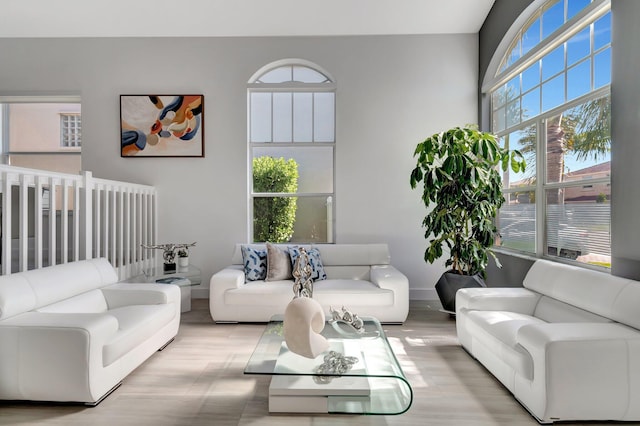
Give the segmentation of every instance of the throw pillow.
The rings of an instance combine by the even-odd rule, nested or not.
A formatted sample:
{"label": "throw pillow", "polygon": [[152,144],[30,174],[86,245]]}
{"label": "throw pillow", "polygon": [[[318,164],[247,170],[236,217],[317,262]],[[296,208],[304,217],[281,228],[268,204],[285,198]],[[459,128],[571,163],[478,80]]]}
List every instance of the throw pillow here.
{"label": "throw pillow", "polygon": [[270,281],[287,280],[292,279],[292,266],[289,252],[270,243],[266,243],[267,251],[267,268],[266,281]]}
{"label": "throw pillow", "polygon": [[267,270],[267,249],[258,249],[243,245],[241,247],[246,281],[264,280],[266,278]]}
{"label": "throw pillow", "polygon": [[[326,280],[327,276],[324,270],[324,267],[321,260],[320,251],[316,248],[307,248],[306,250],[308,255],[309,261],[312,271],[311,277],[313,281],[322,280]],[[289,254],[291,258],[291,262],[292,268],[295,267],[295,263],[297,259],[300,254],[300,247],[295,246],[288,247]]]}

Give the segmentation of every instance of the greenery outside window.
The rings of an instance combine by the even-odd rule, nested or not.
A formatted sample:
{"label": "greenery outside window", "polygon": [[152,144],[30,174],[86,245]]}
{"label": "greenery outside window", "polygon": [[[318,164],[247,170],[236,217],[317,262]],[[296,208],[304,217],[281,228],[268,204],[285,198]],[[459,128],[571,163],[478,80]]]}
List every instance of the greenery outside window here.
{"label": "greenery outside window", "polygon": [[610,234],[611,169],[610,152],[612,144],[610,130],[611,110],[610,93],[611,71],[611,23],[610,0],[553,0],[540,3],[508,46],[495,75],[485,86],[490,96],[492,131],[498,135],[503,146],[524,152],[528,169],[517,174],[506,172],[503,177],[505,202],[498,215],[499,237],[495,244],[508,250],[608,267],[611,255]]}
{"label": "greenery outside window", "polygon": [[269,64],[254,74],[248,84],[249,206],[249,232],[251,241],[292,242],[334,242],[333,224],[335,195],[334,182],[335,140],[335,83],[328,73],[316,65],[307,61],[292,59]]}

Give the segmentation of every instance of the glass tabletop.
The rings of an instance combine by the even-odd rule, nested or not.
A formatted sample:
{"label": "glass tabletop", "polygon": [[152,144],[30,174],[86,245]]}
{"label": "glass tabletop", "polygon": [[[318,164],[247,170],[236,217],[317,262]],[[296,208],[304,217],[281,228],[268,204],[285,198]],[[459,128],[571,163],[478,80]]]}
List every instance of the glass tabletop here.
{"label": "glass tabletop", "polygon": [[177,267],[174,272],[165,272],[162,265],[152,267],[144,268],[143,273],[147,281],[152,282],[169,283],[181,286],[192,286],[199,285],[201,281],[201,270],[191,264],[185,267]]}
{"label": "glass tabletop", "polygon": [[[321,333],[329,341],[329,349],[312,360],[289,351],[283,336],[282,315],[273,318],[267,325],[244,371],[245,374],[261,374],[274,376],[271,387],[273,388],[275,379],[284,388],[293,390],[289,395],[316,395],[320,393],[328,398],[328,413],[399,414],[408,410],[412,402],[412,390],[390,345],[382,327],[377,319],[363,317],[364,325],[364,332],[358,333],[346,323],[328,321]],[[338,370],[332,367],[338,364],[344,365]],[[349,362],[345,372],[345,360]]]}

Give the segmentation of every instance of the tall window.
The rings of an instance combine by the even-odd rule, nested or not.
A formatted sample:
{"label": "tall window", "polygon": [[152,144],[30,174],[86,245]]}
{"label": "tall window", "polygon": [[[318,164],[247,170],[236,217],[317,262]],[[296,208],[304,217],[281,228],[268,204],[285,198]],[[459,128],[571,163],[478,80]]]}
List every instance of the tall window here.
{"label": "tall window", "polygon": [[252,241],[291,242],[334,242],[333,217],[335,197],[334,180],[335,136],[335,83],[328,73],[314,64],[300,60],[284,60],[267,65],[260,70],[248,81],[248,97],[249,181],[250,236]]}
{"label": "tall window", "polygon": [[0,135],[2,151],[2,163],[22,167],[76,174],[81,171],[81,110],[80,99],[76,97],[18,97],[4,98],[0,97]]}
{"label": "tall window", "polygon": [[611,137],[610,133],[611,31],[610,0],[553,0],[543,2],[514,37],[499,65],[495,77],[488,83],[492,115],[492,131],[498,135],[504,147],[522,150],[528,163],[525,171],[517,174],[507,172],[503,175],[505,203],[498,216],[499,238],[496,243],[506,249],[550,257],[558,257],[610,268]]}

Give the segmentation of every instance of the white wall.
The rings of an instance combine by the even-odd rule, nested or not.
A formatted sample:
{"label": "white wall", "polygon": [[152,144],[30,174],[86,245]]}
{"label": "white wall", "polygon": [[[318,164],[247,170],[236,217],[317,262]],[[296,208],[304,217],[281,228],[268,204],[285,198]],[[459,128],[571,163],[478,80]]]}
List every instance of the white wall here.
{"label": "white wall", "polygon": [[[23,94],[80,94],[82,98],[83,128],[83,169],[92,170],[95,176],[156,185],[160,196],[160,242],[199,242],[191,251],[192,263],[202,267],[204,280],[229,263],[234,243],[247,241],[247,213],[246,80],[264,64],[283,58],[301,58],[315,62],[331,73],[337,81],[336,204],[336,242],[389,242],[393,263],[409,277],[413,299],[437,299],[433,287],[443,268],[424,264],[423,253],[426,245],[421,224],[424,213],[419,190],[410,190],[409,176],[415,162],[412,156],[416,144],[432,133],[454,126],[477,121],[478,35],[433,35],[411,36],[213,38],[0,39],[0,95]],[[205,95],[205,158],[119,158],[119,94],[198,94]]]}

